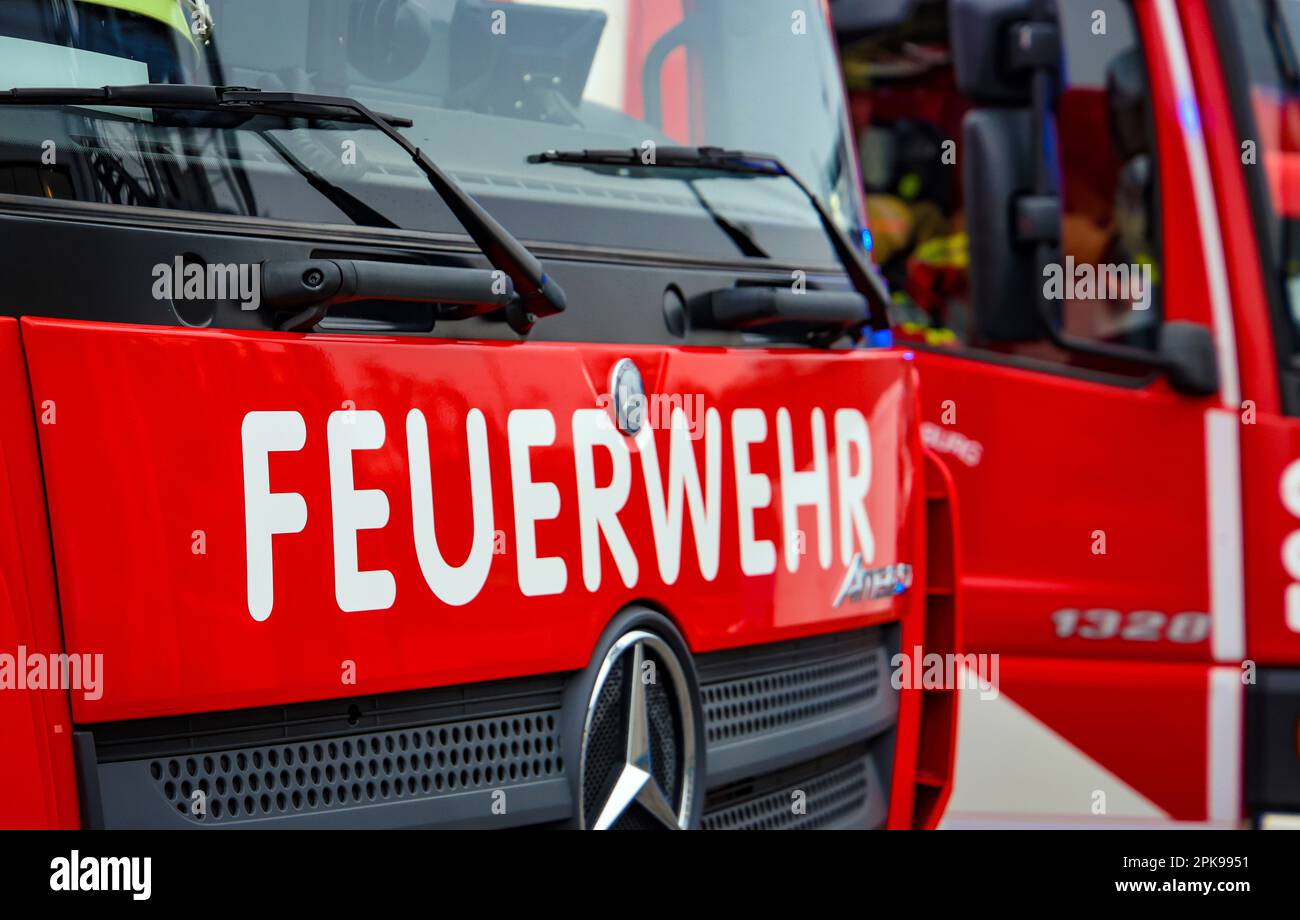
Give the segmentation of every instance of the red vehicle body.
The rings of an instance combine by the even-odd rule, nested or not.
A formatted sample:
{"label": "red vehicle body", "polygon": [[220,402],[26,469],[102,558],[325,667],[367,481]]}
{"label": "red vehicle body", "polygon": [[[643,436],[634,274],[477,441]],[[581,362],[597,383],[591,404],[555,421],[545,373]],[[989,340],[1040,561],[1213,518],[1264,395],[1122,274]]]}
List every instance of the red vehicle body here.
{"label": "red vehicle body", "polygon": [[[412,334],[373,323],[296,332],[219,304],[199,323],[148,299],[149,266],[169,260],[401,259],[478,267],[488,264],[462,235],[438,226],[383,230],[254,211],[217,222],[204,202],[142,208],[71,193],[0,192],[16,260],[35,257],[36,239],[124,263],[112,286],[88,293],[104,263],[19,289],[0,317],[0,463],[10,501],[0,521],[0,650],[103,655],[103,693],[0,692],[0,720],[12,749],[0,762],[0,825],[32,827],[600,824],[623,776],[594,754],[612,661],[632,644],[667,671],[680,666],[673,754],[646,754],[635,815],[657,814],[647,789],[663,787],[679,826],[1227,826],[1300,807],[1296,737],[1300,632],[1289,546],[1300,510],[1284,287],[1265,244],[1270,215],[1288,215],[1289,133],[1259,134],[1261,178],[1242,163],[1251,88],[1229,72],[1242,46],[1222,36],[1230,15],[1207,0],[1138,0],[1103,5],[1141,48],[1160,280],[1153,355],[1167,323],[1200,326],[1213,350],[1214,393],[1189,392],[1164,365],[1056,347],[1045,336],[996,336],[979,325],[997,306],[973,297],[974,334],[900,317],[892,348],[814,347],[779,331],[672,326],[671,310],[724,286],[784,284],[805,270],[815,290],[843,291],[844,277],[805,225],[793,256],[760,215],[725,235],[773,255],[723,258],[692,222],[658,226],[633,242],[552,238],[568,210],[511,211],[505,193],[461,180],[511,224],[570,293],[570,307],[523,338],[475,317]],[[621,6],[621,112],[658,121],[668,142],[713,143],[710,68],[732,57],[667,37],[707,3]],[[855,88],[849,51],[850,98],[856,128],[929,117],[953,147],[963,184],[1004,163],[975,163],[962,121],[986,103],[964,98],[946,61],[911,83]],[[1080,196],[1123,171],[1106,149],[1106,94],[1079,83],[1055,99],[1066,222]],[[626,359],[651,394],[699,396],[706,409],[693,436],[669,419],[627,435],[611,407]],[[924,307],[959,300],[995,259],[950,274],[933,301],[931,266],[916,258],[902,284]],[[958,679],[924,680],[925,655],[946,656]],[[1015,248],[983,224],[965,224],[972,245]],[[1028,4],[983,3],[1010,24],[1033,14]],[[701,791],[665,767],[692,763]],[[990,687],[965,679],[993,661]],[[871,226],[882,266],[884,228]],[[603,793],[586,776],[609,771]],[[492,809],[500,790],[518,806]]]}
{"label": "red vehicle body", "polygon": [[[675,340],[661,309],[744,279],[788,283],[789,259],[741,266],[697,203],[653,253],[537,239],[562,218],[547,210],[526,238],[570,296],[568,310],[520,336],[488,318],[440,316],[421,332],[333,303],[329,318],[354,324],[284,332],[269,311],[149,295],[170,264],[251,260],[373,271],[403,260],[460,268],[487,264],[466,236],[372,229],[374,190],[346,197],[347,172],[308,179],[350,217],[295,224],[257,210],[231,219],[181,186],[167,207],[115,203],[73,154],[71,166],[39,173],[47,198],[24,196],[18,164],[5,197],[11,240],[72,233],[87,253],[121,245],[118,280],[95,292],[92,270],[76,273],[71,303],[39,278],[11,293],[0,323],[5,513],[0,529],[0,644],[29,685],[0,691],[0,824],[9,827],[398,826],[616,825],[743,826],[909,824],[938,788],[914,789],[920,699],[902,701],[889,683],[888,652],[923,638],[926,507],[914,363],[904,351],[820,347],[721,327]],[[504,10],[524,61],[562,13],[549,6],[466,3],[440,22],[434,5],[408,4],[401,28],[474,40]],[[651,43],[691,10],[615,2],[602,15],[555,22],[622,40],[630,74]],[[663,130],[705,140],[684,72],[697,66],[694,49],[660,79]],[[166,146],[230,130],[199,121],[172,128],[163,109],[127,127],[157,145],[145,159],[203,173]],[[42,106],[4,109],[14,137],[9,163],[25,164],[24,118],[79,124],[112,152],[105,116]],[[845,286],[804,200],[793,198],[813,285]],[[101,685],[37,689],[30,661],[102,660]],[[222,30],[253,28],[256,10],[213,3],[213,38],[229,74],[247,65]],[[354,22],[340,26],[359,74],[393,66],[383,43]],[[173,39],[174,25],[115,4],[70,10]],[[281,124],[252,122],[226,144],[296,143]],[[518,90],[540,113],[496,121],[519,133],[566,104]],[[65,50],[55,32],[24,39],[23,20],[0,13],[0,36]],[[254,163],[250,183],[267,202],[298,178],[282,169],[265,180]],[[619,412],[629,388],[652,401],[639,432]],[[635,693],[625,687],[649,663],[673,679]],[[651,750],[633,756],[639,705],[647,706]],[[831,49],[830,28],[813,5],[810,41]],[[712,3],[691,22],[706,23],[737,21]],[[446,114],[484,125],[489,114],[448,104]],[[612,119],[590,101],[594,76],[577,116]],[[641,106],[642,87],[628,79],[624,113]],[[605,699],[618,674],[632,702]],[[789,35],[786,7],[767,34]],[[843,137],[842,104],[825,126]],[[726,76],[693,75],[697,92]],[[835,82],[834,56],[813,50]],[[437,205],[419,185],[403,195]],[[394,153],[372,142],[369,163]]]}

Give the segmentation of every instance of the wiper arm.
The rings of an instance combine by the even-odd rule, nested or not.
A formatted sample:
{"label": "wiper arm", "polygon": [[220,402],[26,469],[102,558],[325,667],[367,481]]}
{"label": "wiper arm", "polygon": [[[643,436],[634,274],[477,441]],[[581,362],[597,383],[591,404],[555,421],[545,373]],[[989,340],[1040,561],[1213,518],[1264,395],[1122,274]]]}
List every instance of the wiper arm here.
{"label": "wiper arm", "polygon": [[349,218],[359,225],[392,229],[401,229],[397,224],[342,187],[335,185],[314,169],[303,162],[284,144],[269,134],[263,133],[260,137],[280,158]]}
{"label": "wiper arm", "polygon": [[[284,97],[298,94],[265,93],[254,88],[175,84],[140,84],[136,85],[112,85],[95,88],[51,87],[22,87],[0,91],[0,104],[41,105],[116,106],[146,108],[157,107],[192,110],[241,112],[249,116],[260,114],[282,115],[286,117],[327,118],[333,121],[371,123],[371,118],[338,103],[345,101],[338,97],[301,95],[295,100],[270,100],[270,96]],[[410,119],[382,113],[369,113],[395,127],[409,127],[414,124]],[[253,99],[234,98],[236,94],[253,94]]]}
{"label": "wiper arm", "polygon": [[189,109],[327,119],[371,125],[404,149],[494,268],[506,275],[513,283],[517,296],[506,308],[506,319],[517,332],[525,335],[539,318],[563,312],[567,302],[562,288],[546,274],[537,258],[450,178],[426,154],[396,129],[414,124],[408,119],[376,112],[351,97],[264,91],[252,88],[169,84],[145,84],[130,86],[107,86],[96,89],[72,88],[17,88],[0,92],[0,104],[35,105],[108,105]]}
{"label": "wiper arm", "polygon": [[614,149],[550,150],[529,157],[530,162],[584,165],[602,165],[645,168],[700,169],[741,175],[785,177],[792,181],[812,204],[839,260],[855,289],[866,298],[869,308],[869,323],[874,331],[887,330],[890,326],[888,311],[890,299],[883,282],[808,186],[776,156],[714,147],[662,147],[655,147],[653,162],[645,162],[641,148]]}
{"label": "wiper arm", "polygon": [[698,189],[693,179],[687,179],[685,183],[705,212],[719,229],[732,240],[743,254],[750,257],[770,258],[748,230],[732,222],[716,210]]}

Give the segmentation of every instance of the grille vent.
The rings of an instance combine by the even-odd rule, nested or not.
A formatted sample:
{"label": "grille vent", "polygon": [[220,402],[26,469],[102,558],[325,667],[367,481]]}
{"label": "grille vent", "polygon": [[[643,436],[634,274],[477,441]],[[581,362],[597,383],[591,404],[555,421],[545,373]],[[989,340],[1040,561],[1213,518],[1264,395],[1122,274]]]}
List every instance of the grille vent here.
{"label": "grille vent", "polygon": [[838,766],[802,780],[791,779],[774,791],[766,792],[737,803],[706,811],[701,821],[704,830],[786,830],[817,829],[835,826],[866,810],[872,791],[873,778],[868,759],[858,758],[852,762]]}
{"label": "grille vent", "polygon": [[783,727],[829,714],[874,699],[879,690],[883,672],[880,654],[860,654],[841,657],[761,675],[705,684],[702,691],[709,744],[726,743],[777,730]]}
{"label": "grille vent", "polygon": [[[271,745],[151,760],[149,771],[160,792],[181,815],[198,823],[213,823],[323,811],[467,791],[496,788],[558,776],[564,772],[556,712],[543,712],[357,735],[343,738]],[[195,791],[202,791],[207,814],[194,814]]]}

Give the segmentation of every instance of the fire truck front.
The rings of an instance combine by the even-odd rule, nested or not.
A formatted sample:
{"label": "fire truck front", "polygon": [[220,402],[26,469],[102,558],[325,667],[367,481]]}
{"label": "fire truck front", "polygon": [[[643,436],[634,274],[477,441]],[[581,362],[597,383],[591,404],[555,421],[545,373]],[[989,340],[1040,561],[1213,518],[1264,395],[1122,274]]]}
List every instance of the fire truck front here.
{"label": "fire truck front", "polygon": [[872,827],[908,823],[942,793],[942,775],[914,776],[918,716],[889,680],[892,656],[921,640],[925,528],[914,373],[909,354],[865,347],[883,341],[879,284],[865,264],[864,221],[835,48],[819,2],[740,0],[491,3],[475,0],[179,3],[144,0],[11,0],[0,9],[0,483],[0,688],[0,826],[72,827]]}

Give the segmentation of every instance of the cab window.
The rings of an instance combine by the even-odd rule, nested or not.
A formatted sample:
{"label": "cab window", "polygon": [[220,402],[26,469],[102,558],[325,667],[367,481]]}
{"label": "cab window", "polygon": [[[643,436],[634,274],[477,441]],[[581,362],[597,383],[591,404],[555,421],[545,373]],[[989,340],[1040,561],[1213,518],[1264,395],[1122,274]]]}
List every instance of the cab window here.
{"label": "cab window", "polygon": [[[1061,351],[1041,337],[999,337],[983,333],[972,312],[969,234],[981,230],[967,225],[962,173],[962,122],[975,105],[958,91],[951,59],[948,3],[918,3],[909,19],[858,39],[845,50],[845,61],[875,256],[891,285],[898,338],[930,347],[988,351],[1085,367],[1099,364],[1098,359]],[[1156,156],[1145,64],[1131,7],[1122,0],[1101,0],[1091,4],[1058,4],[1064,66],[1048,143],[1063,206],[1060,249],[1039,279],[1062,332],[1077,338],[1154,350],[1160,319],[1160,258]]]}

